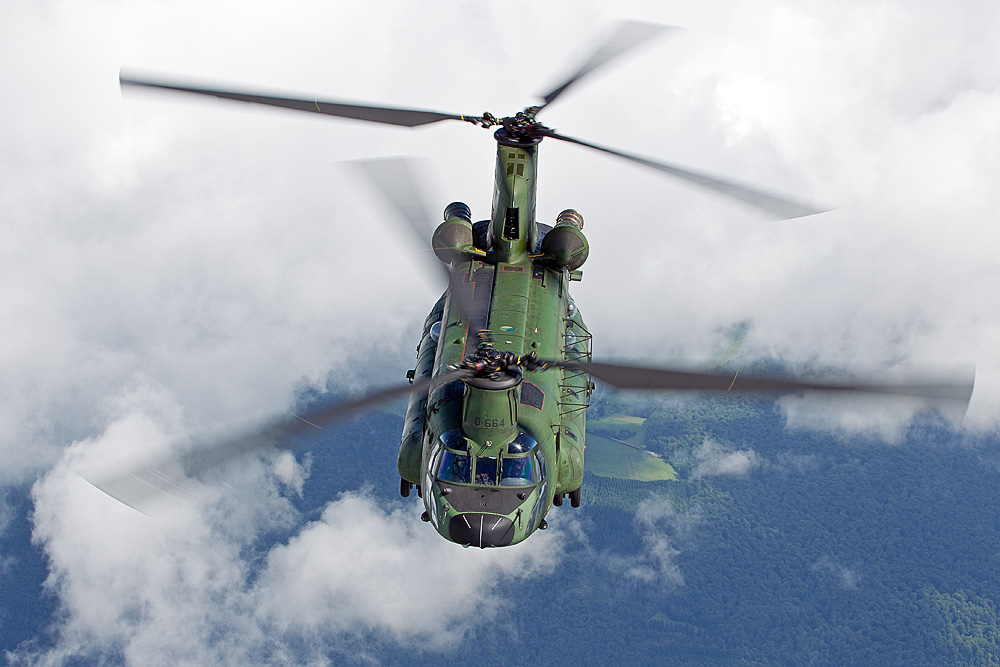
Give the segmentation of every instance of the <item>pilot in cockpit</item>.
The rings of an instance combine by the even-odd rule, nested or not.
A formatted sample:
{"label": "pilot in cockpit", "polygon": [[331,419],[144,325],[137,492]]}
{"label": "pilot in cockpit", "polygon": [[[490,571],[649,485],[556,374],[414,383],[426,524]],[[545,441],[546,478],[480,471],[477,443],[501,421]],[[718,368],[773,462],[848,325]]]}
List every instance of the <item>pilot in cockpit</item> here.
{"label": "pilot in cockpit", "polygon": [[469,458],[466,456],[455,456],[453,463],[453,480],[467,481],[470,475],[469,464]]}

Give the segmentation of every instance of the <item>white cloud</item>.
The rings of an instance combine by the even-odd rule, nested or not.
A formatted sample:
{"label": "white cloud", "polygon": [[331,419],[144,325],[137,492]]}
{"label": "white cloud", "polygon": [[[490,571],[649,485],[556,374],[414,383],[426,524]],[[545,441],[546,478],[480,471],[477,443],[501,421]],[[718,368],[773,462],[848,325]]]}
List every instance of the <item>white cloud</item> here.
{"label": "white cloud", "polygon": [[[244,664],[284,660],[295,662],[336,654],[360,634],[404,642],[416,639],[425,650],[442,649],[472,629],[463,619],[488,617],[504,607],[506,581],[547,575],[558,562],[563,538],[558,528],[541,533],[520,547],[494,550],[464,550],[440,538],[420,517],[415,503],[383,505],[362,492],[346,493],[328,503],[320,520],[295,527],[301,519],[281,492],[289,463],[281,455],[272,467],[257,460],[241,461],[214,475],[217,484],[202,487],[202,498],[160,507],[156,520],[127,508],[92,487],[77,474],[100,468],[123,469],[137,454],[165,449],[164,429],[149,415],[130,411],[99,436],[72,444],[58,464],[35,486],[35,538],[51,560],[47,587],[60,601],[54,646],[21,652],[16,659],[33,664],[59,664],[70,656],[91,656],[137,664]],[[259,545],[261,536],[276,528],[294,530],[286,544]]]}
{"label": "white cloud", "polygon": [[[435,8],[397,0],[247,6],[233,2],[12,2],[0,25],[0,82],[10,103],[3,110],[0,264],[0,448],[2,485],[43,477],[36,487],[36,534],[53,564],[52,584],[67,615],[59,650],[109,645],[136,659],[161,653],[196,662],[263,651],[266,614],[247,613],[266,592],[246,580],[242,550],[273,516],[280,526],[293,519],[279,490],[296,490],[305,473],[284,460],[273,473],[256,463],[241,471],[264,496],[207,497],[203,517],[191,508],[155,524],[114,505],[69,471],[99,470],[159,450],[198,428],[282,408],[299,382],[322,384],[330,370],[352,387],[401,378],[435,288],[375,197],[331,165],[342,160],[393,154],[427,155],[440,178],[430,201],[466,200],[479,218],[489,210],[494,148],[489,134],[463,125],[409,131],[149,95],[120,95],[116,79],[120,66],[328,96],[467,113],[517,111],[564,74],[611,17],[630,16],[688,27],[580,85],[545,113],[544,120],[568,135],[719,173],[841,208],[813,219],[773,224],[625,164],[547,140],[542,147],[538,218],[550,222],[566,206],[584,214],[592,254],[574,294],[594,335],[597,356],[653,361],[709,359],[733,322],[750,322],[745,352],[803,363],[881,367],[909,360],[976,361],[979,375],[967,423],[992,430],[1000,409],[1000,333],[997,245],[1000,48],[990,32],[1000,9],[988,3],[821,2],[595,3],[460,3]],[[295,585],[278,561],[311,562],[299,543],[333,544],[349,533],[336,511],[359,511],[392,554],[452,547],[403,524],[401,513],[346,496],[275,555],[270,577]],[[749,449],[706,458],[702,474],[745,474],[760,461]],[[426,631],[361,608],[354,620],[405,637]],[[674,540],[652,546],[647,571],[669,580]],[[898,414],[866,416],[857,427],[891,435]],[[297,633],[333,614],[323,606],[299,612]],[[230,511],[247,527],[223,527],[215,515]],[[792,424],[810,418],[792,401],[785,403]],[[451,549],[448,558],[494,558]]]}
{"label": "white cloud", "polygon": [[303,488],[311,470],[312,459],[308,457],[300,463],[290,451],[282,451],[275,458],[273,470],[275,475],[282,484],[300,497],[302,496]]}
{"label": "white cloud", "polygon": [[[569,134],[748,180],[841,209],[809,220],[773,224],[622,163],[553,142],[542,145],[539,219],[572,205],[586,216],[593,254],[576,294],[603,357],[708,358],[730,324],[749,321],[748,353],[835,364],[868,358],[874,366],[906,359],[977,361],[980,371],[969,422],[992,426],[1000,398],[1000,326],[990,305],[1000,273],[991,251],[997,244],[995,174],[1000,57],[984,30],[998,10],[971,1],[949,6],[828,2],[802,7],[720,1],[696,8],[634,2],[611,9],[597,3],[537,7],[514,3],[524,30],[502,31],[504,11],[468,3],[437,12],[389,0],[370,6],[307,2],[279,9],[185,2],[128,7],[93,0],[77,3],[15,3],[2,28],[0,81],[17,104],[6,107],[3,155],[5,242],[0,250],[0,313],[4,315],[0,431],[5,480],[25,480],[55,461],[63,444],[92,434],[102,398],[143,373],[173,391],[195,425],[229,420],[284,406],[298,378],[319,382],[330,369],[357,374],[358,358],[404,357],[435,288],[412,253],[374,195],[332,163],[351,158],[410,153],[429,157],[440,181],[430,201],[467,200],[478,218],[489,209],[493,147],[488,134],[459,124],[411,131],[150,94],[120,94],[115,79],[119,67],[395,104],[508,114],[558,79],[605,29],[604,19],[625,15],[687,26],[580,84],[544,114],[546,120]],[[542,68],[508,66],[527,51]]]}
{"label": "white cloud", "polygon": [[674,588],[684,585],[684,577],[676,558],[681,554],[680,548],[690,537],[691,532],[700,519],[696,511],[678,511],[670,499],[661,497],[648,499],[638,506],[635,518],[636,530],[643,542],[643,550],[631,558],[615,558],[625,564],[624,575],[648,583],[654,583],[664,588]]}
{"label": "white cloud", "polygon": [[698,462],[692,473],[692,477],[719,476],[746,476],[752,470],[760,466],[763,459],[753,450],[745,450],[729,451],[716,442],[710,440],[706,440],[693,451],[695,458]]}
{"label": "white cloud", "polygon": [[466,618],[489,619],[504,603],[504,596],[499,595],[498,575],[506,580],[543,575],[551,571],[558,559],[560,531],[544,531],[516,549],[460,550],[437,535],[418,519],[419,510],[412,507],[385,509],[362,495],[345,494],[326,508],[320,521],[308,525],[286,545],[273,548],[259,583],[262,615],[282,632],[315,637],[335,633],[377,630],[403,642],[415,640],[429,648],[442,648],[459,640],[469,629]]}

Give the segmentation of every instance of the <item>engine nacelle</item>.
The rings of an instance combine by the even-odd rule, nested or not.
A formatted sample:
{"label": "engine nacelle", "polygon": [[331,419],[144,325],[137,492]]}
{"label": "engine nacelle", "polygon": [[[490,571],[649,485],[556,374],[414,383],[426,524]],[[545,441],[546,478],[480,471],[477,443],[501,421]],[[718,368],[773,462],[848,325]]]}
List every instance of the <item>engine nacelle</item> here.
{"label": "engine nacelle", "polygon": [[459,202],[453,202],[444,209],[444,221],[436,229],[432,238],[432,247],[437,257],[446,264],[458,263],[462,261],[466,252],[474,243],[474,237],[470,209],[466,204]]}
{"label": "engine nacelle", "polygon": [[570,271],[574,271],[584,264],[589,254],[589,244],[582,232],[583,218],[578,212],[572,209],[567,209],[560,213],[555,227],[548,231],[542,240],[540,251],[546,256],[547,260],[556,266]]}

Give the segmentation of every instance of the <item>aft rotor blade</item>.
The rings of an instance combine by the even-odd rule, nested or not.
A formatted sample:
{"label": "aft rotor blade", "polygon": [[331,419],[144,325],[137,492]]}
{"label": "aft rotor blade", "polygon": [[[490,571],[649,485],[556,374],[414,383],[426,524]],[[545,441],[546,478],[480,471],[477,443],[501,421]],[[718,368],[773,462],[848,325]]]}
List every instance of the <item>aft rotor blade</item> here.
{"label": "aft rotor blade", "polygon": [[419,379],[412,384],[400,385],[376,391],[353,401],[312,406],[301,412],[283,415],[250,430],[200,447],[182,457],[162,460],[110,479],[87,479],[95,486],[123,503],[140,511],[145,511],[148,500],[184,500],[197,495],[188,477],[248,454],[271,448],[289,445],[295,437],[315,429],[321,429],[338,419],[364,410],[385,401],[417,391],[428,390],[434,386],[470,376],[473,371],[458,369],[430,378]]}
{"label": "aft rotor blade", "polygon": [[461,120],[474,123],[478,122],[479,118],[425,110],[364,105],[326,100],[270,96],[247,92],[198,87],[172,82],[145,80],[130,78],[120,75],[120,85],[131,86],[209,96],[223,99],[302,111],[332,116],[407,127],[415,127],[447,120]]}
{"label": "aft rotor blade", "polygon": [[612,155],[649,167],[738,200],[774,215],[781,219],[789,219],[822,213],[832,209],[821,208],[764,192],[754,187],[737,183],[687,169],[583,141],[553,132],[545,135],[550,137],[596,150]]}
{"label": "aft rotor blade", "polygon": [[577,81],[620,55],[644,42],[650,38],[667,30],[677,29],[673,26],[667,26],[650,23],[633,21],[624,21],[619,23],[615,31],[593,54],[577,71],[561,84],[543,97],[544,101],[543,107],[551,103]]}
{"label": "aft rotor blade", "polygon": [[732,372],[704,372],[614,364],[565,361],[553,361],[549,365],[587,372],[610,385],[620,389],[636,389],[785,394],[805,392],[831,392],[842,393],[859,392],[885,394],[968,403],[974,386],[974,372],[916,376],[894,381],[848,381],[838,382],[819,380],[774,377],[770,378]]}
{"label": "aft rotor blade", "polygon": [[[432,217],[423,197],[415,175],[417,171],[417,160],[410,158],[394,157],[359,161],[354,163],[363,171],[405,222],[423,247],[431,247]],[[434,256],[431,260],[440,267],[445,276],[451,296],[452,302],[459,311],[465,321],[469,321],[473,306],[470,292],[462,285],[462,278]]]}
{"label": "aft rotor blade", "polygon": [[350,163],[362,171],[398,214],[400,219],[407,223],[407,227],[422,246],[429,247],[433,230],[434,219],[417,183],[415,173],[418,169],[418,159],[403,157],[392,157],[354,161]]}

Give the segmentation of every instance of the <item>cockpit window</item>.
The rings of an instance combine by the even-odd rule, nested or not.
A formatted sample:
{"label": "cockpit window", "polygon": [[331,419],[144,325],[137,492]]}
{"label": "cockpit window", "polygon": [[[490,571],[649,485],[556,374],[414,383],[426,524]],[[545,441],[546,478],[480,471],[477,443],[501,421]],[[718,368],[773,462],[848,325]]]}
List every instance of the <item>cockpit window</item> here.
{"label": "cockpit window", "polygon": [[476,462],[476,469],[475,480],[477,485],[496,485],[497,481],[497,459],[490,457],[477,457]]}
{"label": "cockpit window", "polygon": [[526,453],[535,447],[537,443],[536,440],[526,433],[520,432],[514,440],[507,445],[507,454],[519,454]]}
{"label": "cockpit window", "polygon": [[516,458],[506,458],[502,460],[500,486],[527,486],[535,483],[538,479],[536,467],[534,464],[534,457],[530,456]]}
{"label": "cockpit window", "polygon": [[436,477],[443,482],[488,486],[530,486],[536,484],[544,478],[543,464],[537,454],[537,440],[522,431],[506,448],[500,459],[494,457],[470,455],[470,442],[460,429],[453,429],[441,434],[436,456]]}
{"label": "cockpit window", "polygon": [[445,482],[463,483],[467,484],[471,483],[471,472],[470,457],[466,455],[458,454],[445,450],[442,454],[436,477]]}
{"label": "cockpit window", "polygon": [[468,451],[468,441],[462,433],[460,429],[452,429],[440,435],[441,441],[447,448],[460,451]]}

